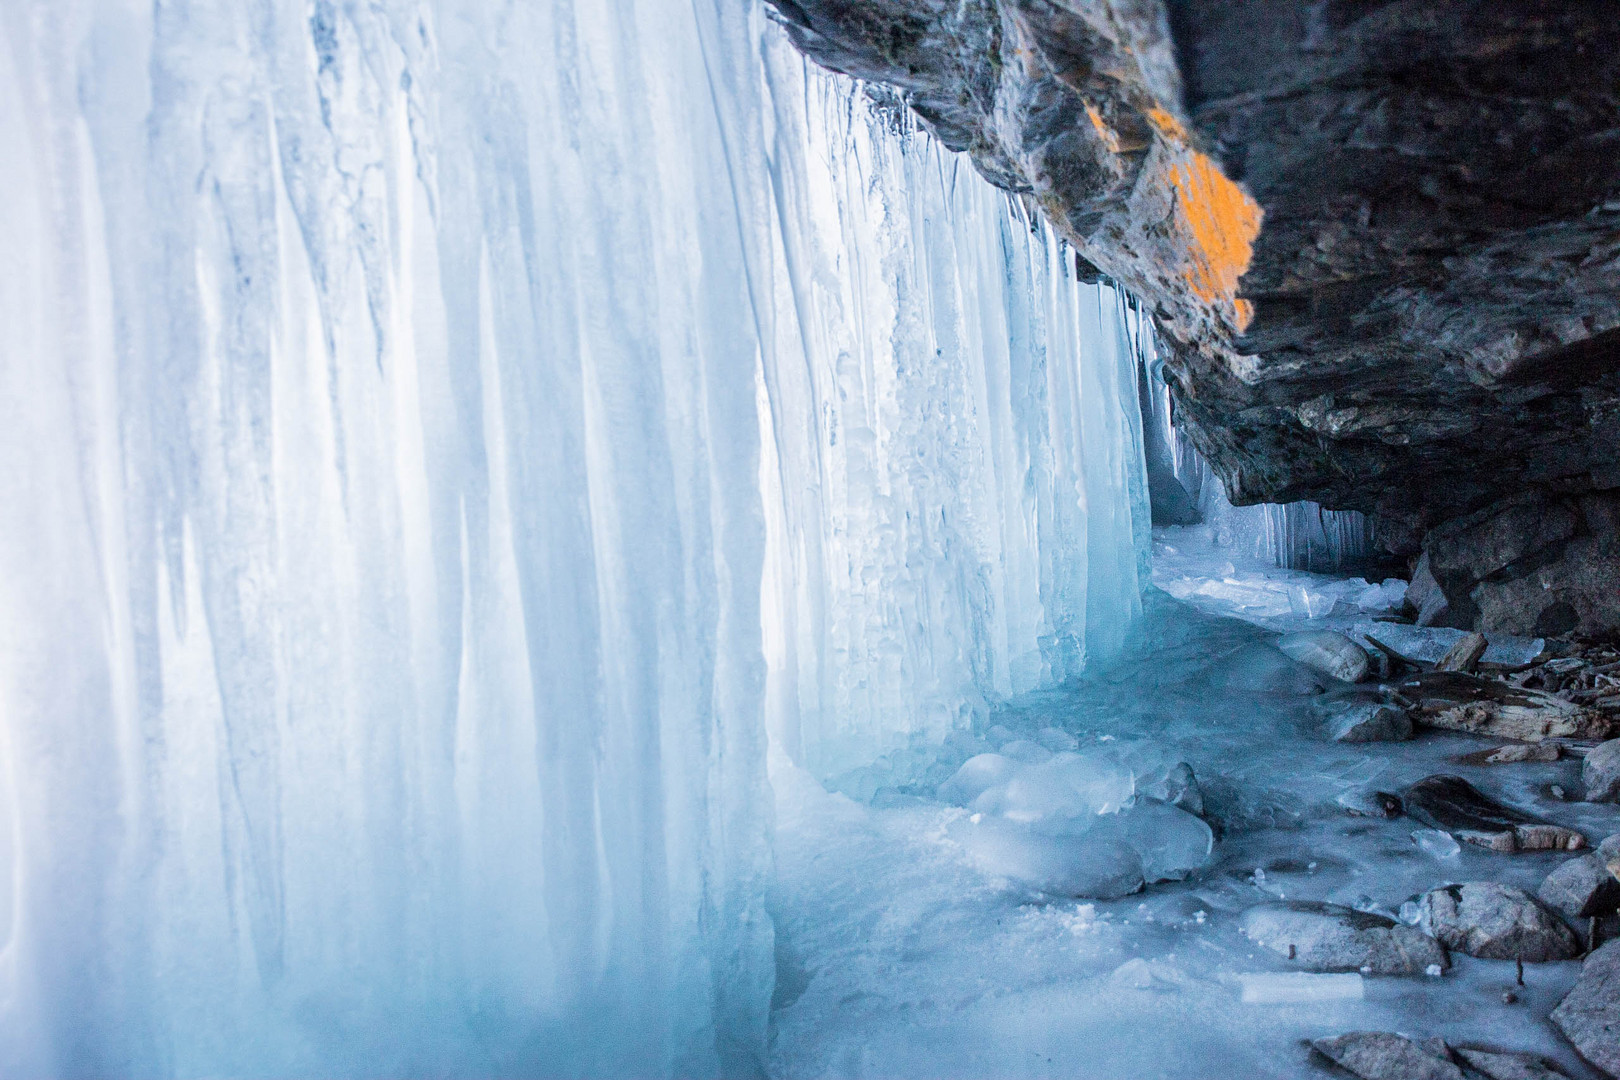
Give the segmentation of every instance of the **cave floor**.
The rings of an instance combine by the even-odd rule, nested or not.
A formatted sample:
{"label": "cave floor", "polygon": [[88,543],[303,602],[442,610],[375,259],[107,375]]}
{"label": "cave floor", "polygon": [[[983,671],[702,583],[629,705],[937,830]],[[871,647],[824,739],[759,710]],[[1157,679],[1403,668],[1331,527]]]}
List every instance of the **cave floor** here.
{"label": "cave floor", "polygon": [[[1081,752],[1109,741],[1149,740],[1191,764],[1224,827],[1209,863],[1189,879],[1109,902],[1045,899],[980,871],[947,832],[967,811],[938,802],[917,786],[886,791],[865,802],[832,792],[790,765],[776,761],[778,883],[771,898],[778,936],[778,983],[772,1018],[770,1073],[779,1077],[909,1077],[1284,1078],[1325,1076],[1304,1040],[1356,1030],[1380,1030],[1543,1054],[1575,1078],[1594,1077],[1546,1018],[1577,977],[1578,962],[1525,965],[1525,987],[1516,987],[1514,964],[1455,955],[1444,976],[1362,979],[1359,997],[1266,1004],[1244,1003],[1242,976],[1291,970],[1237,932],[1237,915],[1251,905],[1276,898],[1323,900],[1395,913],[1406,898],[1451,881],[1493,880],[1533,890],[1568,853],[1498,854],[1471,847],[1441,858],[1414,842],[1414,820],[1353,817],[1334,801],[1344,792],[1369,788],[1396,792],[1429,773],[1455,772],[1503,802],[1584,832],[1593,842],[1620,830],[1620,807],[1560,801],[1549,787],[1580,792],[1579,761],[1470,766],[1456,759],[1493,741],[1424,730],[1411,742],[1343,745],[1317,737],[1306,694],[1242,690],[1241,649],[1289,626],[1342,624],[1346,611],[1314,619],[1251,606],[1240,619],[1220,612],[1249,593],[1216,588],[1185,602],[1154,592],[1137,647],[1073,687],[1024,696],[987,719],[1021,737],[1052,726],[1078,738]],[[1330,578],[1237,567],[1163,548],[1158,579],[1186,592],[1188,580],[1259,582],[1269,574],[1294,585],[1340,588]],[[988,746],[981,736],[946,745],[935,775]]]}

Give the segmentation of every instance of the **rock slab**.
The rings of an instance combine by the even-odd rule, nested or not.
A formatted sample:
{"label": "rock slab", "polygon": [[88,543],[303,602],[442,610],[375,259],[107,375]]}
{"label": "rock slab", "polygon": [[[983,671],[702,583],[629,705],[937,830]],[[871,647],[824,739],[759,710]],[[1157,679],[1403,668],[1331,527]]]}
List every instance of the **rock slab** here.
{"label": "rock slab", "polygon": [[1448,948],[1479,958],[1539,962],[1566,960],[1579,956],[1582,950],[1577,936],[1555,913],[1521,889],[1492,882],[1475,882],[1441,887],[1423,895],[1418,902],[1418,928],[1437,939]]}
{"label": "rock slab", "polygon": [[1328,903],[1298,901],[1267,903],[1246,910],[1240,920],[1241,931],[1257,944],[1313,972],[1359,972],[1365,975],[1422,975],[1432,966],[1448,967],[1446,952],[1435,939],[1383,916]]}
{"label": "rock slab", "polygon": [[1486,797],[1463,778],[1452,775],[1434,775],[1423,779],[1409,787],[1404,794],[1406,813],[1422,823],[1453,834],[1457,839],[1503,853],[1527,850],[1578,850],[1586,846],[1585,838],[1574,830],[1552,824],[1509,808]]}
{"label": "rock slab", "polygon": [[1594,853],[1567,861],[1551,872],[1537,891],[1537,898],[1578,928],[1581,921],[1610,914],[1620,907],[1620,883],[1608,870],[1599,854]]}
{"label": "rock slab", "polygon": [[1369,670],[1369,659],[1364,649],[1344,634],[1325,631],[1301,631],[1285,634],[1277,641],[1277,648],[1287,656],[1317,672],[1348,683],[1356,683],[1367,677]]}
{"label": "rock slab", "polygon": [[1493,1080],[1569,1080],[1566,1074],[1553,1067],[1535,1055],[1513,1052],[1486,1051],[1468,1048],[1455,1048],[1455,1054],[1470,1068]]}
{"label": "rock slab", "polygon": [[1582,771],[1582,777],[1586,790],[1586,800],[1592,802],[1620,802],[1620,739],[1612,739],[1597,746],[1587,754]]}
{"label": "rock slab", "polygon": [[1551,1014],[1551,1019],[1585,1059],[1611,1076],[1620,1077],[1620,941],[1613,941],[1594,952],[1586,960],[1576,985]]}
{"label": "rock slab", "polygon": [[1397,1034],[1385,1032],[1352,1032],[1337,1037],[1313,1040],[1313,1048],[1343,1068],[1364,1080],[1466,1080],[1466,1073],[1452,1061],[1443,1044],[1437,1040],[1419,1043]]}

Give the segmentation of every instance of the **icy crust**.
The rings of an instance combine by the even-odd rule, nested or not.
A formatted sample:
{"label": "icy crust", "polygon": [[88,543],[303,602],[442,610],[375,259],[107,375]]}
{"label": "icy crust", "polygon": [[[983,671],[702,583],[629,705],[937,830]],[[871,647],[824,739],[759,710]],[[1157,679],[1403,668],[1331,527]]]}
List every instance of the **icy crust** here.
{"label": "icy crust", "polygon": [[[1406,901],[1450,884],[1491,881],[1532,893],[1571,852],[1494,853],[1388,812],[1387,796],[1433,774],[1457,774],[1502,803],[1598,838],[1620,831],[1620,807],[1558,800],[1551,789],[1579,792],[1579,758],[1488,766],[1459,760],[1496,743],[1462,734],[1424,730],[1408,742],[1346,745],[1329,741],[1311,707],[1323,683],[1273,647],[1275,629],[1205,614],[1161,595],[1151,596],[1139,649],[1067,687],[1023,696],[933,749],[913,747],[883,770],[849,776],[857,801],[779,772],[778,882],[772,901],[788,985],[773,1014],[773,1075],[789,1076],[1165,1078],[1175,1080],[1244,1076],[1309,1080],[1322,1075],[1303,1041],[1355,1031],[1389,1031],[1545,1056],[1580,1080],[1596,1076],[1546,1019],[1581,971],[1576,961],[1528,962],[1519,987],[1513,962],[1453,953],[1443,974],[1371,975],[1315,972],[1243,934],[1243,914],[1264,905],[1322,902],[1375,917],[1367,921],[1388,927]],[[1139,807],[1151,782],[1131,761],[1137,747],[1150,747],[1162,763],[1190,765],[1216,842],[1207,860],[1181,881],[1162,881],[1119,899],[1064,898],[1028,884],[1084,866],[1100,881],[1127,859],[1119,848],[1073,849],[1060,833],[1035,847],[1035,825],[1015,822],[985,802],[985,852],[964,841],[977,799],[998,790],[996,807],[1035,805],[1006,798],[1012,778],[1043,762],[1085,759],[1086,772],[1041,804],[1061,822],[1116,800],[1131,776]]]}

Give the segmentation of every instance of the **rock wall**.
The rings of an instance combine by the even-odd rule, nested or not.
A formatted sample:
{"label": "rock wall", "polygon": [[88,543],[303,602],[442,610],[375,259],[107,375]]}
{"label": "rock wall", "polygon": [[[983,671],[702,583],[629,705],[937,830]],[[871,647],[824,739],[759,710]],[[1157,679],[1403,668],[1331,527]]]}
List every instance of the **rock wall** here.
{"label": "rock wall", "polygon": [[[1565,624],[1585,634],[1620,630],[1614,498],[1620,475],[1620,22],[1608,3],[1222,0],[769,0],[802,50],[821,64],[892,87],[946,144],[968,153],[989,179],[1037,205],[1076,247],[1078,271],[1115,277],[1149,305],[1172,354],[1167,363],[1179,423],[1218,471],[1236,503],[1307,499],[1377,514],[1384,544],[1399,555],[1424,553],[1453,620],[1505,627]],[[1521,536],[1523,552],[1504,562],[1471,539],[1497,530]]]}

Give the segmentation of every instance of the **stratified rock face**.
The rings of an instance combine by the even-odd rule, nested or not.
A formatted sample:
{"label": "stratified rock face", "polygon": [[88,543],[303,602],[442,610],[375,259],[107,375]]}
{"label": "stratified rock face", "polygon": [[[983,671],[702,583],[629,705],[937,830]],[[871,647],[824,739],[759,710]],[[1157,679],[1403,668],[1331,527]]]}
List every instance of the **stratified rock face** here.
{"label": "stratified rock face", "polygon": [[[1527,622],[1593,631],[1620,627],[1619,604],[1587,601],[1620,578],[1614,515],[1581,497],[1620,486],[1620,25],[1606,2],[1292,0],[772,0],[799,46],[822,64],[893,86],[947,144],[968,152],[991,180],[1036,202],[1079,250],[1081,273],[1107,272],[1149,303],[1174,354],[1167,364],[1180,423],[1221,474],[1235,502],[1305,499],[1378,513],[1386,544],[1413,555],[1430,528],[1487,509],[1495,517],[1528,500],[1546,509],[1533,550],[1490,571],[1471,565],[1438,576],[1458,622],[1496,627]],[[1441,535],[1429,553],[1472,560],[1479,547]]]}

